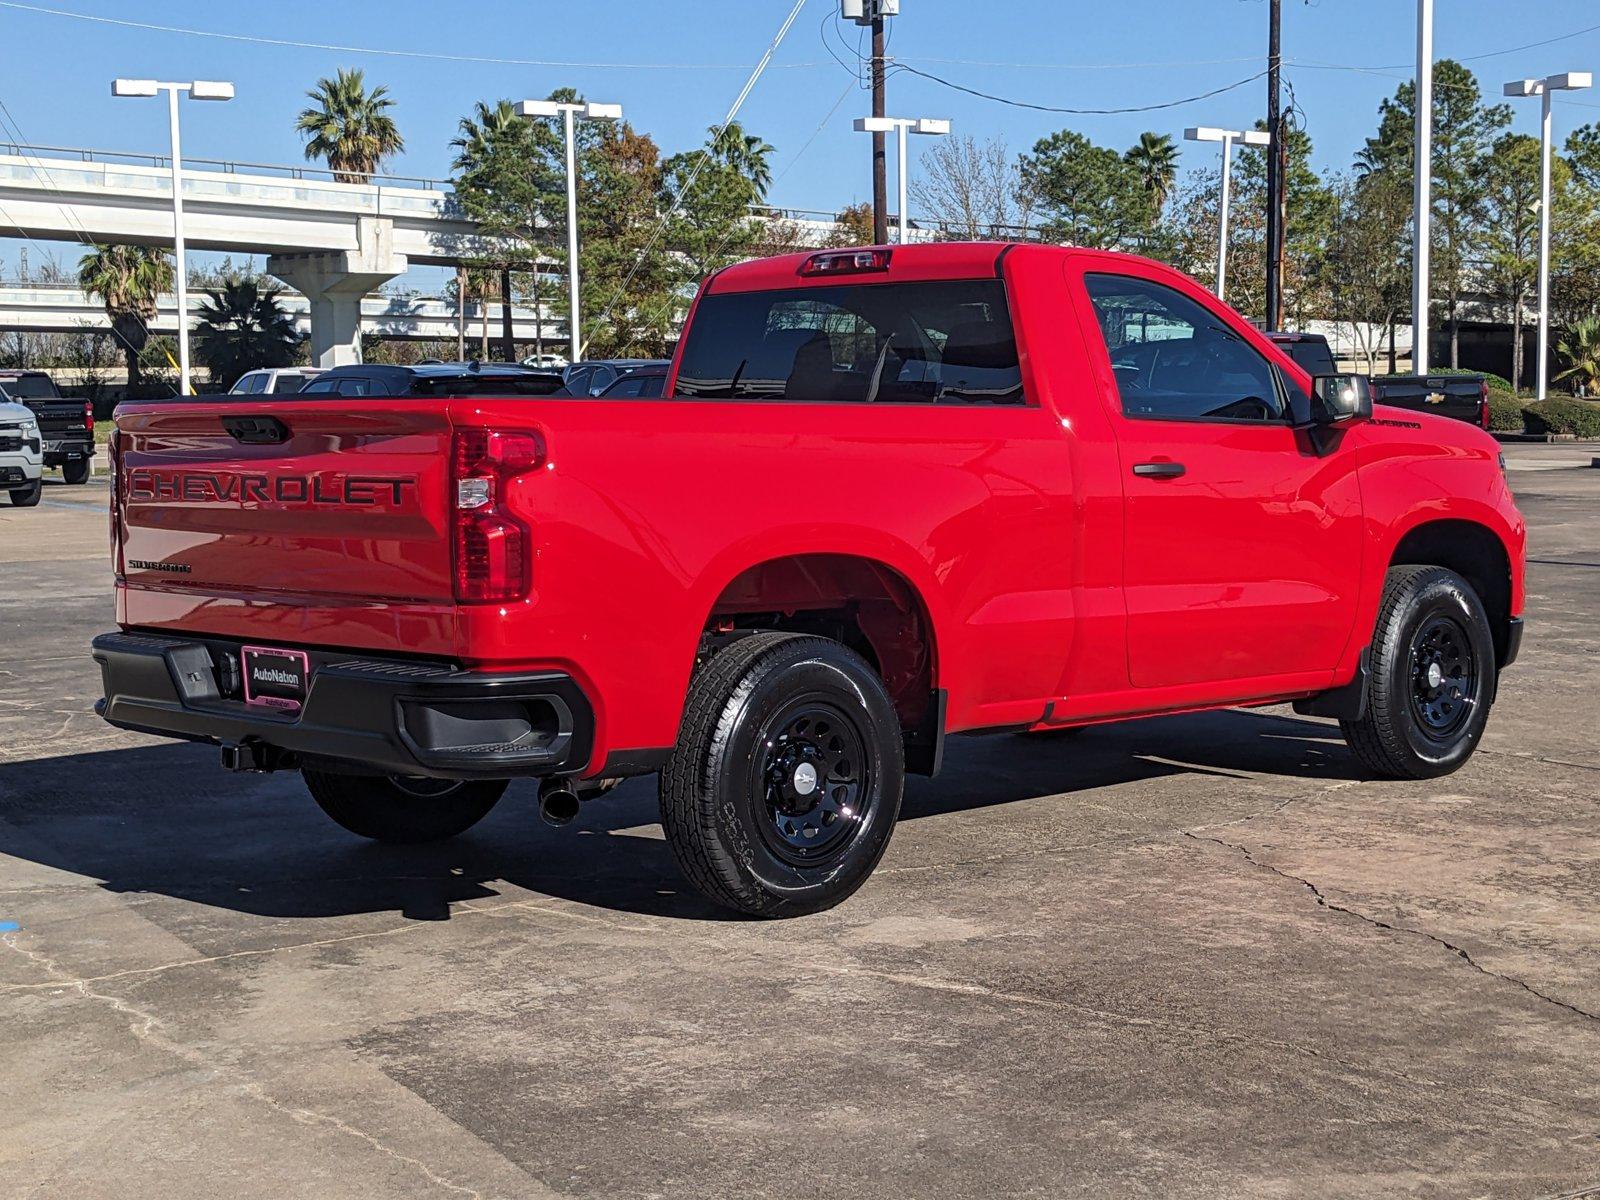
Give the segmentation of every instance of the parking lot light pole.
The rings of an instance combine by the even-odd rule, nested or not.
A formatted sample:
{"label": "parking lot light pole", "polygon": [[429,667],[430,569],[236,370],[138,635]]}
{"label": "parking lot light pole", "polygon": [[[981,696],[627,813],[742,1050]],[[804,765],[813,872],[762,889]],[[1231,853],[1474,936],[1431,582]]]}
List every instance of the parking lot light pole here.
{"label": "parking lot light pole", "polygon": [[1538,310],[1537,400],[1547,399],[1549,361],[1549,269],[1552,217],[1552,93],[1556,91],[1588,89],[1592,84],[1592,74],[1588,72],[1569,72],[1540,79],[1526,79],[1505,83],[1503,94],[1510,97],[1540,96],[1542,102],[1541,125],[1541,182],[1538,287]]}
{"label": "parking lot light pole", "polygon": [[1254,146],[1270,146],[1273,140],[1269,132],[1255,130],[1240,131],[1206,127],[1191,127],[1185,130],[1185,140],[1201,142],[1220,142],[1223,146],[1219,222],[1219,249],[1215,292],[1219,299],[1225,299],[1226,274],[1231,186],[1231,157],[1233,144],[1237,141]]}
{"label": "parking lot light pole", "polygon": [[191,395],[186,256],[183,217],[181,147],[178,94],[185,91],[194,100],[228,101],[234,97],[235,89],[231,82],[198,80],[181,82],[118,78],[113,81],[112,90],[114,96],[151,98],[162,92],[167,92],[170,124],[171,184],[174,224],[175,284],[179,338],[180,394]]}
{"label": "parking lot light pole", "polygon": [[908,202],[907,198],[908,164],[907,132],[931,136],[949,135],[951,123],[948,119],[869,117],[855,119],[854,128],[858,131],[875,133],[897,132],[898,170],[898,244],[906,244],[908,232]]}
{"label": "parking lot light pole", "polygon": [[578,362],[582,352],[580,319],[579,244],[577,217],[577,175],[575,137],[575,123],[578,119],[597,120],[619,120],[623,117],[621,105],[589,102],[570,103],[544,100],[525,100],[518,105],[518,113],[525,118],[562,118],[564,127],[569,267],[569,362]]}

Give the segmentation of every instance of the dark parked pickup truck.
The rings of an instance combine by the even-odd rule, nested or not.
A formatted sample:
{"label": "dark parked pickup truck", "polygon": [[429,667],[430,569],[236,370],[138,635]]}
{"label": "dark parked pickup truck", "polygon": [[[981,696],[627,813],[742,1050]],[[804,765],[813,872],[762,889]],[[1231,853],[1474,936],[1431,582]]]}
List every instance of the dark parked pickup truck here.
{"label": "dark parked pickup truck", "polygon": [[95,444],[92,405],[87,401],[62,397],[51,377],[42,371],[0,371],[0,401],[8,397],[32,410],[36,416],[43,442],[45,468],[60,467],[66,484],[84,484],[89,479]]}
{"label": "dark parked pickup truck", "polygon": [[[1397,375],[1374,376],[1371,382],[1374,403],[1440,415],[1488,428],[1488,384],[1485,376],[1478,374]],[[1327,339],[1320,334],[1272,332],[1266,335],[1296,362],[1314,376],[1332,374],[1337,370]]]}

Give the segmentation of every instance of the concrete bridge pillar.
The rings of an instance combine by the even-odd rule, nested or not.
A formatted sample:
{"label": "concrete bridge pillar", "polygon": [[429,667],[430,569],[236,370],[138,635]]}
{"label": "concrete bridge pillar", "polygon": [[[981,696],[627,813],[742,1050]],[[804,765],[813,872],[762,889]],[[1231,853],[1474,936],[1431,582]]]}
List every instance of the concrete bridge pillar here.
{"label": "concrete bridge pillar", "polygon": [[357,250],[270,255],[266,271],[306,297],[310,308],[311,363],[324,368],[360,363],[361,299],[389,280],[406,272],[407,258],[394,252],[392,222],[379,218],[359,218]]}

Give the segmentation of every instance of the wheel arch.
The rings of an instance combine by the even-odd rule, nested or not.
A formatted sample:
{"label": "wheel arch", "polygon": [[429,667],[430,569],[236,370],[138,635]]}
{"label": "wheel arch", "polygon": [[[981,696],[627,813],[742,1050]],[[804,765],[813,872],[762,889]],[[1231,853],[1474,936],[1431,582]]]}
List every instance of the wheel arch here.
{"label": "wheel arch", "polygon": [[705,657],[722,641],[756,630],[819,634],[842,642],[862,655],[882,679],[899,716],[905,737],[907,769],[930,775],[937,769],[944,724],[940,623],[928,600],[929,590],[919,586],[903,566],[876,554],[816,548],[796,548],[723,571],[721,585],[707,595],[697,656]]}
{"label": "wheel arch", "polygon": [[1484,604],[1494,638],[1497,661],[1504,664],[1511,649],[1514,587],[1511,556],[1502,537],[1486,524],[1459,516],[1426,520],[1409,528],[1397,541],[1389,557],[1388,567],[1407,565],[1429,565],[1442,567],[1461,575],[1472,586]]}

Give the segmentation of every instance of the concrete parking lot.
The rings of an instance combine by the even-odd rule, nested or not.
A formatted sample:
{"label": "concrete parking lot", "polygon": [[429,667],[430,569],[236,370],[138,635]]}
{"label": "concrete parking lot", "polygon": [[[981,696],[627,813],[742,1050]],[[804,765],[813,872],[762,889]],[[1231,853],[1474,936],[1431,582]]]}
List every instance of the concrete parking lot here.
{"label": "concrete parking lot", "polygon": [[1514,485],[1532,526],[1528,638],[1474,761],[1459,775],[1425,785],[1365,781],[1331,724],[1276,709],[1143,721],[1062,738],[956,739],[941,778],[911,782],[901,826],[876,877],[841,909],[781,924],[727,919],[684,885],[655,824],[654,780],[631,781],[562,831],[540,825],[531,786],[517,786],[489,819],[452,845],[409,849],[363,844],[321,816],[294,775],[227,776],[211,751],[116,732],[97,720],[89,637],[111,626],[103,486],[50,486],[37,510],[0,509],[0,1105],[0,1194],[48,1197],[414,1197],[1547,1196],[1600,1195],[1600,480],[1586,449],[1510,447]]}

